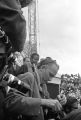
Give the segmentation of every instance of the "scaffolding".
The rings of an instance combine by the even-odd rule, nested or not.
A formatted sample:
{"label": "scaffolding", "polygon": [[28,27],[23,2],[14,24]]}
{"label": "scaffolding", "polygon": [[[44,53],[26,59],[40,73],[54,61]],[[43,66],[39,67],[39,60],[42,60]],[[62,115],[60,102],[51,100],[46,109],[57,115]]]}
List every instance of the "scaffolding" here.
{"label": "scaffolding", "polygon": [[32,2],[28,7],[28,25],[29,39],[29,50],[28,54],[30,54],[27,56],[31,56],[29,55],[35,52],[37,52],[37,0],[33,0]]}
{"label": "scaffolding", "polygon": [[37,47],[38,37],[37,39],[38,35],[37,36],[38,32],[38,7],[37,9],[38,5],[38,0],[33,0],[30,5],[29,5],[25,11],[26,15],[25,13],[26,17],[27,27],[27,38],[26,42],[24,46],[24,49],[22,53],[23,54],[27,57],[31,57],[29,56],[33,53],[37,53]]}

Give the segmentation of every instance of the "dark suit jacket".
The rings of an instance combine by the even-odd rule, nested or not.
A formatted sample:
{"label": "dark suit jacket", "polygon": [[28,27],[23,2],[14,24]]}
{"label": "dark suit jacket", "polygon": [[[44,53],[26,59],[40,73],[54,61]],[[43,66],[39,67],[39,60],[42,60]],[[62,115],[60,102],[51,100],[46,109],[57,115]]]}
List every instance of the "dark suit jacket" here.
{"label": "dark suit jacket", "polygon": [[76,110],[71,112],[72,113],[67,114],[67,116],[62,120],[81,120],[81,108],[77,109]]}
{"label": "dark suit jacket", "polygon": [[9,38],[12,44],[14,52],[15,51],[22,51],[23,49],[26,38],[26,22],[21,10],[21,6],[19,0],[0,0],[0,25],[5,32]]}

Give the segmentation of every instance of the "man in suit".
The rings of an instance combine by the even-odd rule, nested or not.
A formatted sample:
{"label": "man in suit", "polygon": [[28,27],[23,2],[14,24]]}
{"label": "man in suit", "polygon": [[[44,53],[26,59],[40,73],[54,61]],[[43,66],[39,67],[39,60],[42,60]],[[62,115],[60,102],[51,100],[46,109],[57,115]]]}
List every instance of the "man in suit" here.
{"label": "man in suit", "polygon": [[[8,57],[9,47],[10,49],[8,39],[5,39],[9,37],[5,37],[4,31],[3,33],[1,30],[0,32],[2,32],[0,37],[0,60],[2,64],[0,64],[0,97],[1,95],[0,100],[0,119],[6,119],[7,120],[12,119],[10,120],[21,119],[22,117],[22,120],[24,119],[33,120],[44,120],[43,112],[42,110],[42,106],[46,106],[52,108],[57,111],[61,110],[61,105],[58,100],[46,99],[41,99],[40,96],[37,84],[35,80],[34,81],[34,76],[32,75],[30,79],[31,79],[31,82],[29,83],[32,95],[31,96],[27,94],[28,92],[26,94],[21,91],[18,89],[20,87],[15,88],[9,85],[9,81],[10,81],[18,80],[20,80],[16,77],[10,74],[8,74],[9,80],[8,82],[8,78],[5,82],[5,79],[2,78],[5,78],[5,74],[6,75],[4,71],[5,67],[5,66],[8,62],[7,63],[8,59]],[[28,80],[27,82],[23,80],[27,86]],[[21,82],[19,81],[18,84],[19,86]],[[10,76],[12,77],[9,77]]]}

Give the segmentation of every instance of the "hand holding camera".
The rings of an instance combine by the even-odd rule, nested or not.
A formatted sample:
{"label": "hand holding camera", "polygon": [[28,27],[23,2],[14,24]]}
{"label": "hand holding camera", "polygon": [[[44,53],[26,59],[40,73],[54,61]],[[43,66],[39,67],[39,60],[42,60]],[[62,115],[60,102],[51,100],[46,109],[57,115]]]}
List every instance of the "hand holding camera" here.
{"label": "hand holding camera", "polygon": [[57,97],[57,98],[61,104],[61,105],[65,105],[67,101],[67,99],[65,95],[63,94],[59,94]]}

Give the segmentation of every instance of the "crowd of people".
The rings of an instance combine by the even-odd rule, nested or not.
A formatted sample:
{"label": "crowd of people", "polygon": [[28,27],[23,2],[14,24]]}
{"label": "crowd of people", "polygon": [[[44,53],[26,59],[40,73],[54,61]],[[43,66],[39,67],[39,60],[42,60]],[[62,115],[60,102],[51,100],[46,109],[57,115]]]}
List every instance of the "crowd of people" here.
{"label": "crowd of people", "polygon": [[[39,61],[39,54],[35,53],[31,54],[30,58],[22,57],[21,53],[23,49],[25,41],[26,41],[26,23],[25,19],[23,15],[22,8],[27,6],[32,3],[32,0],[0,0],[0,120],[52,120],[50,119],[57,120],[80,120],[81,116],[81,109],[79,108],[78,107],[78,103],[76,98],[71,96],[67,96],[67,98],[65,94],[59,94],[56,99],[54,99],[50,98],[50,95],[47,89],[47,82],[52,80],[52,79],[57,73],[59,69],[59,65],[58,65],[57,61],[49,57],[44,58]],[[64,76],[62,76],[62,85],[63,87],[65,81],[67,84],[67,80],[64,80]]]}
{"label": "crowd of people", "polygon": [[[0,104],[1,106],[0,108],[4,108],[0,110],[1,117],[3,117],[5,119],[21,119],[22,116],[22,119],[26,119],[33,120],[33,119],[42,120],[45,118],[44,113],[46,113],[45,109],[50,108],[54,110],[52,111],[60,111],[62,107],[61,102],[64,103],[66,99],[62,98],[59,103],[59,100],[55,100],[51,99],[47,90],[47,86],[46,85],[47,81],[51,80],[51,78],[55,76],[59,68],[59,66],[56,61],[49,57],[48,57],[44,59],[40,62],[40,66],[39,70],[38,67],[37,63],[39,59],[39,55],[37,53],[33,53],[30,57],[30,59],[26,58],[22,58],[21,53],[19,52],[12,53],[12,50],[11,52],[9,51],[11,47],[11,46],[7,48],[6,46],[10,43],[9,42],[5,33],[1,30],[0,31],[1,36],[0,43],[0,51],[2,63],[0,67],[1,73],[4,73],[2,74],[1,75],[1,81],[0,79],[1,91],[0,90],[1,101],[4,102]],[[3,93],[2,88],[4,88],[5,93],[5,97],[4,95],[4,91]],[[6,54],[9,53],[11,54]],[[3,40],[4,38],[4,42]],[[3,56],[4,54],[4,58]],[[4,83],[4,87],[3,85]]]}
{"label": "crowd of people", "polygon": [[67,96],[69,94],[74,96],[78,99],[80,99],[81,97],[81,78],[79,74],[73,74],[75,75],[71,74],[72,75],[67,74],[63,74],[62,76],[61,74],[61,85],[60,89],[61,87],[61,92],[62,92]]}

